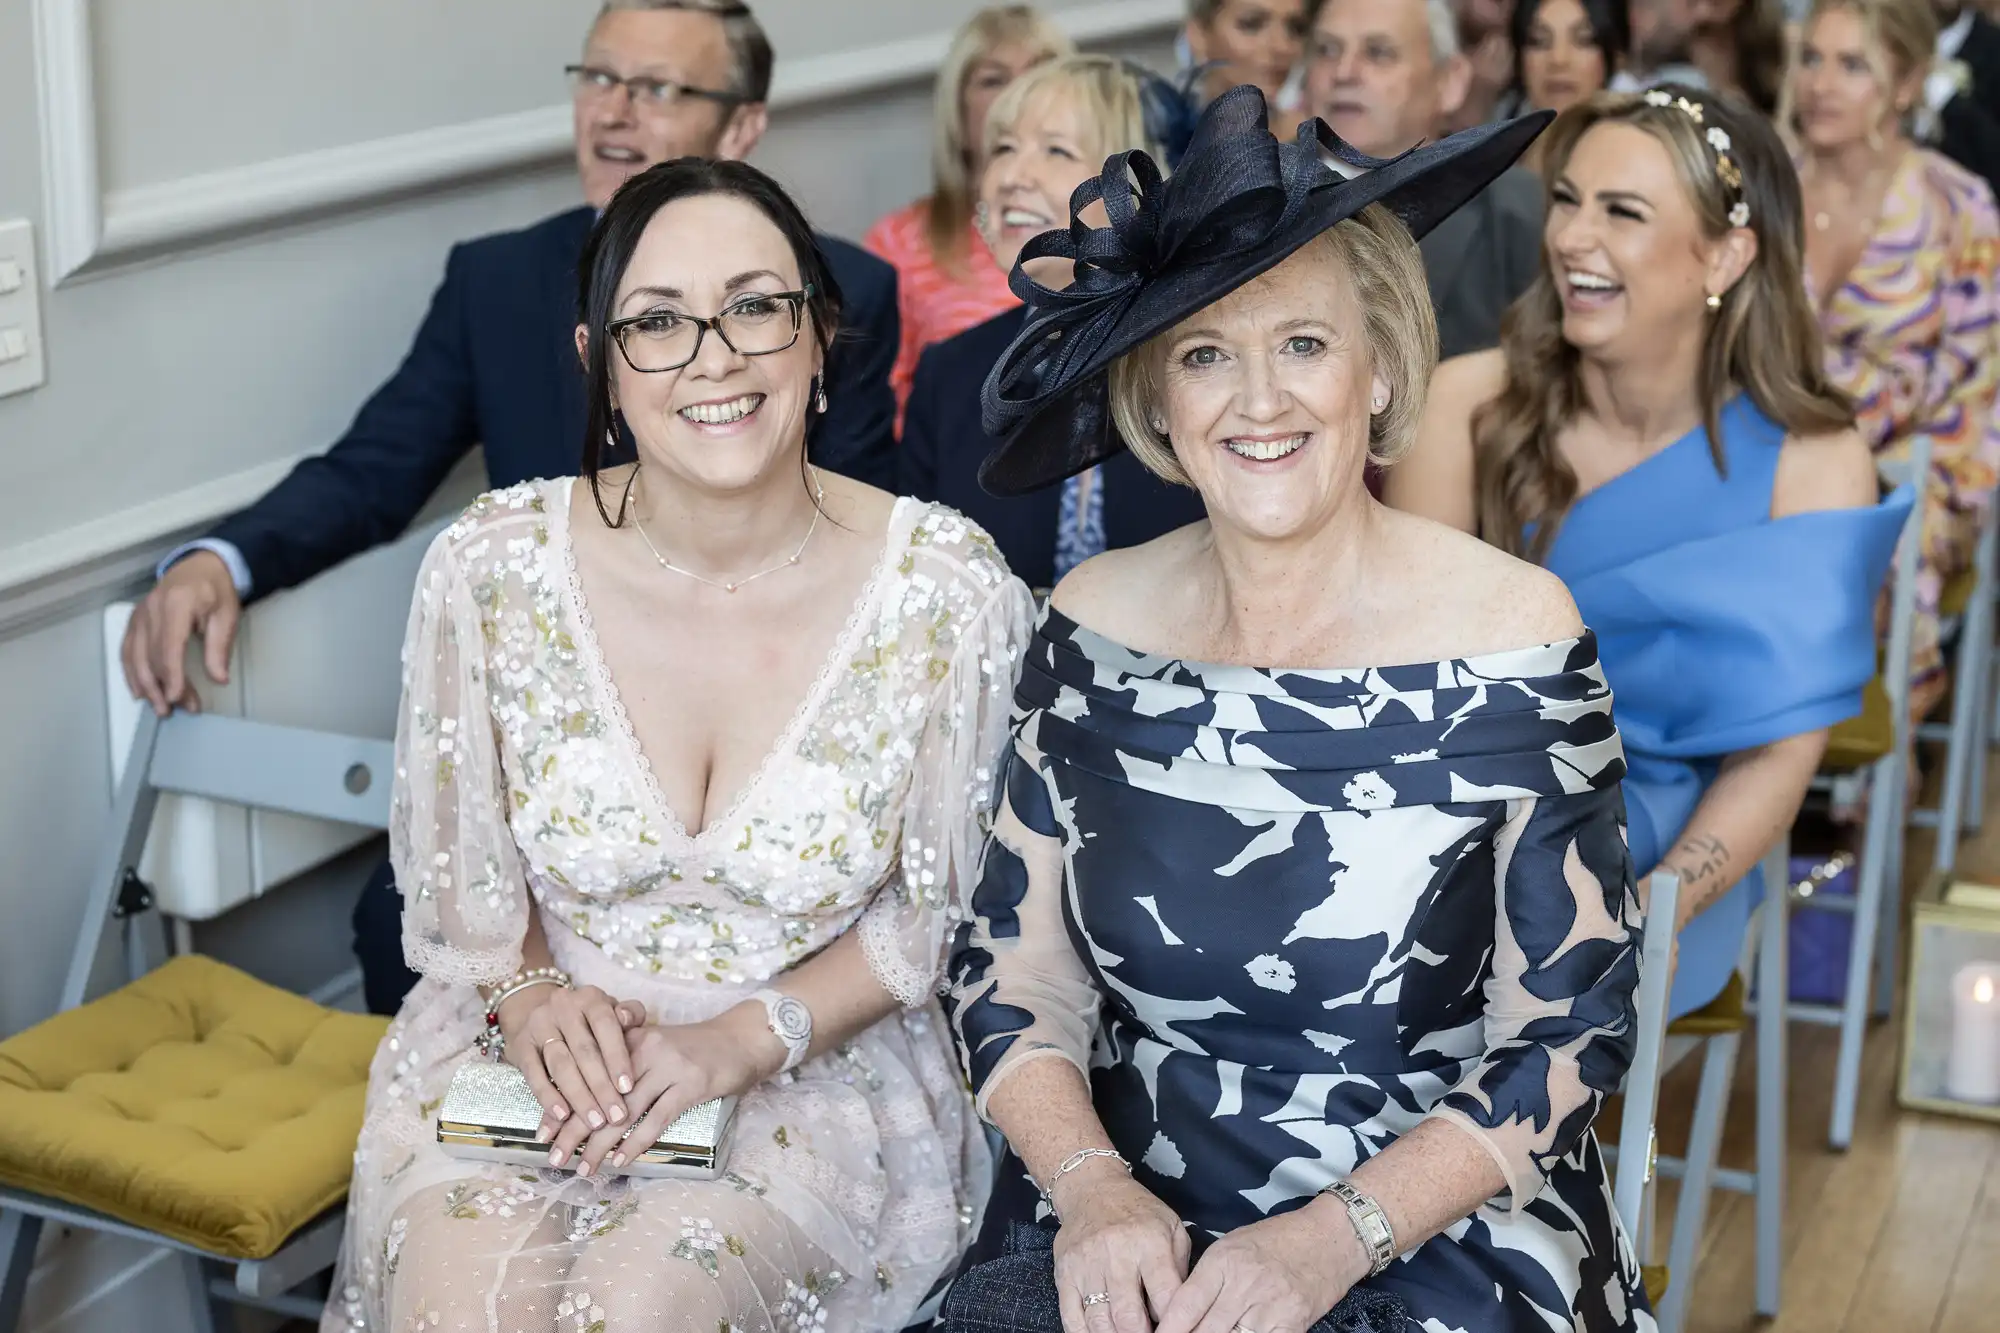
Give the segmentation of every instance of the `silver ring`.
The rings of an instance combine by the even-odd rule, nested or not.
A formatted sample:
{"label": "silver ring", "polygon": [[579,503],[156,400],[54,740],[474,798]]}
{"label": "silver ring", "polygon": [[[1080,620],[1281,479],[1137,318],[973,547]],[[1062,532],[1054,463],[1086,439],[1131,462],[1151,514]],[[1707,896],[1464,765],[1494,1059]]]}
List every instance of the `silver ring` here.
{"label": "silver ring", "polygon": [[1110,1292],[1100,1291],[1082,1296],[1081,1301],[1082,1306],[1086,1308],[1102,1304],[1108,1304],[1111,1300]]}

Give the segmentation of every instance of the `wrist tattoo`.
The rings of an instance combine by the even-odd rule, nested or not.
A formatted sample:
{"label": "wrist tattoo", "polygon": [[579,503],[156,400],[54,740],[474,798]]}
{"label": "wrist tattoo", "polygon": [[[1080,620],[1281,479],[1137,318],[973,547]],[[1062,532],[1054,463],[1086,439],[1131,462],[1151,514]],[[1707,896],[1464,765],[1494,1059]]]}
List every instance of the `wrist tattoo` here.
{"label": "wrist tattoo", "polygon": [[1663,863],[1678,875],[1684,885],[1692,884],[1719,874],[1728,868],[1731,859],[1728,848],[1719,838],[1706,834],[1696,834],[1682,839]]}

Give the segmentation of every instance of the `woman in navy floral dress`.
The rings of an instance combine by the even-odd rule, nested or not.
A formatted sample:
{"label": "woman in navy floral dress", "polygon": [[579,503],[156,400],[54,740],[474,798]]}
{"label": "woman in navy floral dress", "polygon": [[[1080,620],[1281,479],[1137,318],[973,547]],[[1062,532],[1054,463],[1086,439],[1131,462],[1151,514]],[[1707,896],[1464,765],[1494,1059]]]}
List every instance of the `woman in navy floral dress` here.
{"label": "woman in navy floral dress", "polygon": [[1524,147],[1541,121],[1473,130],[1347,181],[1321,168],[1312,150],[1349,154],[1312,122],[1295,146],[1270,138],[1254,91],[1240,88],[1212,106],[1173,182],[1128,159],[1106,164],[1104,195],[1137,178],[1142,199],[1113,201],[1113,228],[1042,238],[1086,253],[1075,289],[1038,310],[987,386],[987,409],[1008,431],[986,474],[996,490],[1036,485],[1128,443],[1148,466],[1201,492],[1210,521],[1082,565],[1054,591],[1016,691],[1014,755],[981,882],[953,956],[950,1006],[980,1110],[1008,1136],[1010,1152],[975,1260],[1021,1223],[1054,1223],[1055,1289],[1070,1333],[1303,1333],[1357,1288],[1387,1301],[1398,1332],[1654,1328],[1590,1124],[1631,1060],[1641,918],[1623,838],[1622,753],[1594,639],[1553,577],[1371,499],[1362,472],[1407,448],[1436,354],[1433,321],[1412,239]]}

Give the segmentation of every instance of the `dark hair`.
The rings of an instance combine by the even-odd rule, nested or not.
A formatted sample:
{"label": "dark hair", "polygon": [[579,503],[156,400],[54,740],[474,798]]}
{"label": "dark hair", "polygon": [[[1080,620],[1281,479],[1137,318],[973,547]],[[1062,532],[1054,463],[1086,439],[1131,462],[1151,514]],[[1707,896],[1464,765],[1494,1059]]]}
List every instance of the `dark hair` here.
{"label": "dark hair", "polygon": [[683,157],[660,163],[629,179],[618,189],[596,223],[579,262],[578,321],[589,333],[583,368],[587,410],[581,465],[603,519],[613,528],[622,525],[626,508],[623,496],[616,519],[607,511],[598,485],[608,441],[619,436],[620,424],[612,393],[613,352],[605,330],[613,318],[618,289],[643,234],[659,210],[681,199],[722,194],[743,200],[762,212],[784,237],[799,268],[802,283],[812,288],[805,311],[811,334],[824,358],[839,327],[843,298],[804,213],[777,182],[757,168],[742,162]]}
{"label": "dark hair", "polygon": [[1765,117],[1775,116],[1782,95],[1789,54],[1785,26],[1785,12],[1780,0],[1742,0],[1729,22],[1737,60],[1736,78],[1742,97]]}
{"label": "dark hair", "polygon": [[[1578,0],[1591,31],[1591,43],[1602,55],[1607,80],[1617,71],[1631,47],[1630,10],[1628,0]],[[1525,96],[1523,73],[1523,53],[1528,44],[1531,28],[1544,0],[1517,0],[1509,19],[1508,34],[1513,50],[1513,80],[1515,88]]]}

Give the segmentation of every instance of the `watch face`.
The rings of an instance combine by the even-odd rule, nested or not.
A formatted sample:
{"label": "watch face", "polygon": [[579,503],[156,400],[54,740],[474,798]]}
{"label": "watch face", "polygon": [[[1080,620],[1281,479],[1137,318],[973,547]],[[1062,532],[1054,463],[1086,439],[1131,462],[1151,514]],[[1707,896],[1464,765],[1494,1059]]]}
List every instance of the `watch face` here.
{"label": "watch face", "polygon": [[771,1007],[771,1026],[780,1039],[788,1043],[806,1040],[811,1035],[812,1023],[810,1012],[806,1005],[795,997],[787,996]]}

